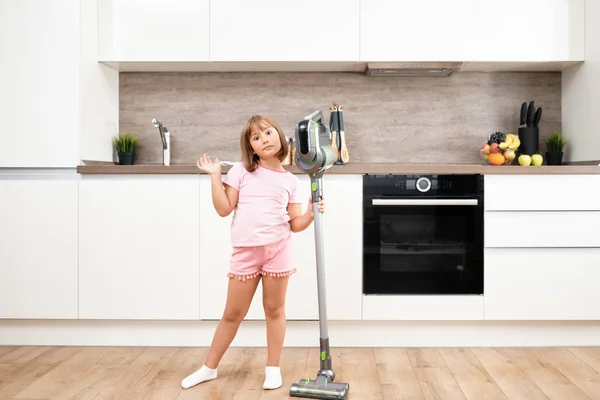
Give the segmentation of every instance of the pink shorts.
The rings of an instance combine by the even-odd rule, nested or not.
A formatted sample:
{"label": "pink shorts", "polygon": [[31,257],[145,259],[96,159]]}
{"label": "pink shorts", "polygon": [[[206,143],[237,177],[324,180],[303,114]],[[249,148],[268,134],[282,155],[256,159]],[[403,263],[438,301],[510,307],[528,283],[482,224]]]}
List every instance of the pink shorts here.
{"label": "pink shorts", "polygon": [[249,247],[234,247],[230,265],[230,270],[227,275],[230,278],[237,278],[241,280],[253,279],[259,275],[267,275],[275,277],[281,277],[288,276],[296,272],[296,269],[292,267],[292,238],[291,235],[277,242],[261,246]]}

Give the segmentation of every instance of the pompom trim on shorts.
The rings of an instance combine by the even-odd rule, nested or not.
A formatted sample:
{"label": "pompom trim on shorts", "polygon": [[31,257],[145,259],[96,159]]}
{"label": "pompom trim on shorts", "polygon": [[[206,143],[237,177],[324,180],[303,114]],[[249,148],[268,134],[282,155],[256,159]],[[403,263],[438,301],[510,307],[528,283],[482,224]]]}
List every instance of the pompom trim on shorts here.
{"label": "pompom trim on shorts", "polygon": [[255,273],[243,275],[240,275],[229,272],[228,271],[227,276],[231,279],[236,278],[239,280],[244,281],[248,280],[253,279],[260,275],[264,276],[279,277],[285,277],[293,274],[298,271],[294,268],[287,271],[281,272],[277,272],[259,271]]}

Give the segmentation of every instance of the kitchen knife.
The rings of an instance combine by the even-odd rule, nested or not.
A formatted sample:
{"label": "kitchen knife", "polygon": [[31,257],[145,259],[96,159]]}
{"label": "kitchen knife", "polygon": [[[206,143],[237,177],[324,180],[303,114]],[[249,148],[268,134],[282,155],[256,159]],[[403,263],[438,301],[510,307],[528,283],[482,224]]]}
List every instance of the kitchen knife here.
{"label": "kitchen knife", "polygon": [[521,107],[520,118],[520,123],[519,127],[524,127],[526,126],[527,116],[527,103],[525,102],[523,102]]}
{"label": "kitchen knife", "polygon": [[534,117],[533,124],[534,127],[538,127],[541,118],[542,112],[542,107],[539,107],[536,112]]}
{"label": "kitchen knife", "polygon": [[534,105],[534,101],[530,101],[527,113],[527,126],[529,127],[533,126],[534,113],[535,113]]}

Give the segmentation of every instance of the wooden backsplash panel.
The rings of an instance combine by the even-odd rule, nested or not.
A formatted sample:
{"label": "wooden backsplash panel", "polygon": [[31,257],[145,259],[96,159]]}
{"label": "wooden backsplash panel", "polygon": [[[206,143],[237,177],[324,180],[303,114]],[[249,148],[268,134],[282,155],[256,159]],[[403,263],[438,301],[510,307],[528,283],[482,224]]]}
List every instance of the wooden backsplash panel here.
{"label": "wooden backsplash panel", "polygon": [[537,106],[544,107],[540,128],[540,142],[546,134],[561,129],[561,74],[553,72],[511,73],[471,73],[463,72],[447,78],[374,78],[352,73],[120,73],[120,133],[129,132],[139,136],[141,144],[135,163],[162,163],[162,149],[157,129],[152,126],[152,118],[156,118],[171,130],[172,138],[172,163],[194,163],[203,152],[224,160],[239,160],[239,136],[245,120],[254,113],[269,114],[280,122],[287,136],[293,136],[297,122],[316,109],[320,109],[329,121],[329,107],[335,100],[343,105],[347,143],[352,162],[412,162],[467,163],[480,161],[478,151],[488,134],[498,130],[517,133],[520,106],[523,101],[535,100]]}

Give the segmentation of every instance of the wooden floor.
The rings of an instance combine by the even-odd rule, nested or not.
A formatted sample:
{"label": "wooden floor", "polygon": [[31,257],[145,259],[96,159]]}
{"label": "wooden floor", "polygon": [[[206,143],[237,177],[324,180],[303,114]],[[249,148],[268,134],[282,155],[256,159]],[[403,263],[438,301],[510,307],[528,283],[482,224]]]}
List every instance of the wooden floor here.
{"label": "wooden floor", "polygon": [[[314,377],[318,367],[318,349],[286,348],[280,362],[285,385],[276,391],[262,391],[266,349],[230,348],[222,361],[217,379],[186,390],[180,388],[181,379],[202,364],[207,348],[20,347],[0,347],[0,399],[59,400],[73,399],[182,400],[234,399],[247,400],[287,399],[290,384],[306,377]],[[482,400],[505,399],[600,399],[600,347],[581,348],[418,348],[332,348],[337,380],[350,383],[350,399],[473,399]]]}

